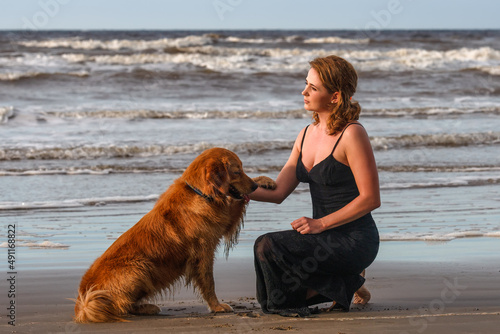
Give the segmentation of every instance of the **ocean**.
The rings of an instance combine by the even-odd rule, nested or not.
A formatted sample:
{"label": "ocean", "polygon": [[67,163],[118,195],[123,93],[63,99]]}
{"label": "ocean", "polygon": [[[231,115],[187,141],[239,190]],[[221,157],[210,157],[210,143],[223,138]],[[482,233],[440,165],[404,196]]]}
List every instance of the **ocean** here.
{"label": "ocean", "polygon": [[[287,159],[298,132],[311,122],[311,115],[303,109],[302,91],[311,59],[332,54],[343,57],[353,64],[359,75],[358,90],[354,96],[363,108],[360,119],[370,136],[380,175],[382,206],[373,213],[380,231],[382,258],[403,254],[410,258],[434,257],[436,252],[462,251],[454,241],[460,239],[475,244],[500,245],[500,31],[210,31],[60,31],[18,32],[1,31],[0,37],[0,221],[2,228],[0,247],[9,248],[8,230],[15,226],[17,264],[23,269],[52,268],[85,268],[119,236],[150,210],[158,197],[199,153],[208,148],[217,146],[231,149],[240,156],[248,175],[276,177]],[[302,185],[281,205],[250,202],[239,243],[229,257],[251,257],[254,239],[265,232],[287,229],[295,218],[312,215],[308,186]],[[418,243],[429,245],[429,253],[424,254],[403,253]]]}

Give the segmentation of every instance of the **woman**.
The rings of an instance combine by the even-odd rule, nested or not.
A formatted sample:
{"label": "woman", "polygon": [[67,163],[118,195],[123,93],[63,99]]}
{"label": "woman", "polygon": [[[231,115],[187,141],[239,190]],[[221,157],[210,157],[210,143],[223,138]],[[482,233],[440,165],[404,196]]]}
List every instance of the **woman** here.
{"label": "woman", "polygon": [[357,74],[350,63],[337,56],[313,59],[306,81],[306,86],[303,92],[305,109],[313,113],[314,122],[303,129],[298,135],[289,158],[276,180],[277,187],[273,190],[260,188],[250,195],[251,200],[280,203],[290,195],[300,182],[309,182],[313,208],[313,218],[303,217],[291,222],[292,230],[264,234],[257,239],[254,247],[257,282],[257,298],[265,313],[278,313],[285,316],[308,316],[313,310],[307,307],[321,302],[334,301],[329,310],[337,308],[348,312],[354,294],[356,303],[364,304],[371,298],[368,291],[364,286],[363,270],[372,263],[378,251],[379,238],[377,229],[370,212],[380,206],[379,182],[376,165],[368,135],[358,120],[361,108],[358,103],[351,100],[357,86]]}

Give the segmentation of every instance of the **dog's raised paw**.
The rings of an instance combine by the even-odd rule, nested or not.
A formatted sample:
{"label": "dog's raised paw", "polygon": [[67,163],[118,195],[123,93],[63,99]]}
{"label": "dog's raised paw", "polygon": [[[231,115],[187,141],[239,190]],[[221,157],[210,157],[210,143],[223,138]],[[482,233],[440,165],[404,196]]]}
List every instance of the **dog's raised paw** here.
{"label": "dog's raised paw", "polygon": [[265,189],[269,189],[272,190],[276,188],[276,184],[275,181],[270,178],[266,176],[260,176],[253,178],[253,181],[257,183],[259,187],[261,187]]}

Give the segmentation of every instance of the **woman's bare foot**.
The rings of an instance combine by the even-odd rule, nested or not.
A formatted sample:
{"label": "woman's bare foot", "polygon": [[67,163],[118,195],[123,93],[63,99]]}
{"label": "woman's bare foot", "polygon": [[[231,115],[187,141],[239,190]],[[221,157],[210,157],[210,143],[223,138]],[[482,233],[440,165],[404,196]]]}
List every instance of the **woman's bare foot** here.
{"label": "woman's bare foot", "polygon": [[363,285],[362,287],[355,292],[353,302],[355,304],[362,305],[366,305],[369,301],[371,299],[371,295],[367,288]]}
{"label": "woman's bare foot", "polygon": [[330,307],[324,308],[321,309],[321,312],[330,312],[334,310],[336,303],[334,300],[332,304]]}
{"label": "woman's bare foot", "polygon": [[[362,287],[361,287],[355,292],[353,302],[355,304],[362,305],[366,305],[369,301],[371,298],[371,294],[365,286],[364,284]],[[365,269],[361,274],[362,277],[365,277]]]}

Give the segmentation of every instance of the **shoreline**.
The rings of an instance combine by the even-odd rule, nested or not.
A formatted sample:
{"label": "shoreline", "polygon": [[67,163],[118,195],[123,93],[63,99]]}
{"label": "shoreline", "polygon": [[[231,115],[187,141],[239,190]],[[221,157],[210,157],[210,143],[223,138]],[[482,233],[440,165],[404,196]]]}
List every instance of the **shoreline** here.
{"label": "shoreline", "polygon": [[372,300],[364,307],[352,306],[350,313],[340,312],[322,313],[313,318],[286,318],[276,315],[263,315],[255,298],[255,276],[253,266],[253,258],[229,257],[227,261],[216,261],[215,270],[216,291],[220,301],[229,303],[236,313],[216,314],[209,313],[206,306],[190,288],[178,288],[173,296],[159,297],[156,303],[163,309],[160,315],[149,317],[131,317],[127,323],[87,324],[76,324],[72,322],[74,303],[67,298],[74,298],[84,269],[24,270],[19,272],[17,284],[18,295],[16,299],[16,326],[9,326],[5,309],[0,313],[1,331],[7,333],[153,333],[168,330],[178,333],[208,332],[221,333],[258,331],[264,333],[285,330],[312,333],[332,332],[337,333],[440,333],[444,332],[465,333],[495,331],[500,314],[498,282],[500,278],[500,266],[491,254],[487,256],[481,255],[461,261],[456,261],[460,256],[455,252],[455,256],[448,255],[448,260],[443,261],[422,257],[422,261],[389,260],[384,256],[367,269],[367,286],[372,294]]}

